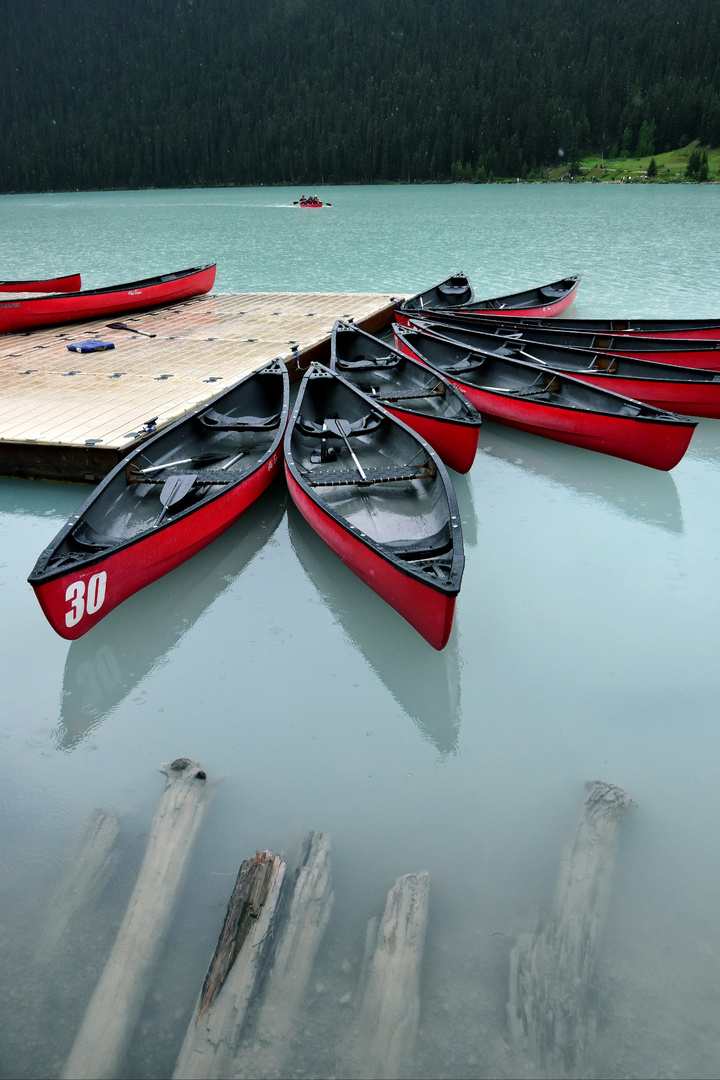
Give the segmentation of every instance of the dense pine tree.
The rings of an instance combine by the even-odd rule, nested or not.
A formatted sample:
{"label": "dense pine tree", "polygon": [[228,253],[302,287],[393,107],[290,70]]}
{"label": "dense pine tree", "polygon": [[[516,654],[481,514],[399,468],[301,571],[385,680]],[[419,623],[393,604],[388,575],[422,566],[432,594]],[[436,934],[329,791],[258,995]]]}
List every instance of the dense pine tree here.
{"label": "dense pine tree", "polygon": [[91,0],[2,0],[0,7],[0,58],[4,77],[0,116],[0,191],[235,184],[403,181],[528,176],[562,161],[575,161],[590,150],[656,154],[698,138],[705,145],[720,145],[720,4],[713,0],[515,0],[354,0]]}

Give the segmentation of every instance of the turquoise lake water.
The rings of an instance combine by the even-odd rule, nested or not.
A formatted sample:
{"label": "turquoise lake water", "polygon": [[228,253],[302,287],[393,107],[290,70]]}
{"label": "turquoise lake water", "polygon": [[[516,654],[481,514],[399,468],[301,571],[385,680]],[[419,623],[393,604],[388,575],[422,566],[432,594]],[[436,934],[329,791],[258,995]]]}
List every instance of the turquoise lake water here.
{"label": "turquoise lake water", "polygon": [[[0,1077],[53,1076],[61,1070],[133,884],[163,784],[156,765],[182,755],[194,758],[217,783],[183,897],[123,1075],[159,1078],[170,1074],[212,951],[239,863],[260,847],[290,853],[308,828],[332,833],[336,906],[314,970],[295,1058],[298,1076],[335,1076],[334,1041],[347,1024],[368,918],[382,912],[387,891],[402,872],[429,870],[431,887],[418,1055],[407,1075],[467,1077],[512,1076],[505,1046],[509,948],[550,900],[563,846],[575,827],[588,779],[621,785],[638,804],[621,833],[612,899],[597,969],[599,1028],[587,1071],[597,1077],[717,1076],[720,873],[717,840],[720,812],[720,421],[701,420],[685,459],[668,475],[485,422],[476,463],[467,477],[454,477],[463,522],[466,568],[449,646],[439,655],[333,557],[288,503],[280,484],[211,547],[116,610],[84,638],[70,645],[53,634],[25,580],[38,555],[89,491],[85,486],[0,479],[1,704],[0,709],[0,1001],[5,1022]],[[240,189],[0,196],[3,279],[81,270],[87,288],[217,260],[217,291],[373,291],[409,295],[462,268],[482,295],[494,296],[582,271],[578,300],[568,314],[720,318],[720,188],[714,186],[460,185],[316,189],[333,206],[310,214],[291,206],[300,189]],[[120,864],[100,908],[49,971],[28,959],[79,826],[97,805],[121,813]]]}

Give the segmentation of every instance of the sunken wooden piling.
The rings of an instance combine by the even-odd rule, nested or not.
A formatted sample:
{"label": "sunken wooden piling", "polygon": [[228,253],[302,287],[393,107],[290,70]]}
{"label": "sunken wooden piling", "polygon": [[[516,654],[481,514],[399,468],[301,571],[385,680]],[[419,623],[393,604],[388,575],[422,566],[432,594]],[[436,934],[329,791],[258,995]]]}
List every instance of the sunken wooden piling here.
{"label": "sunken wooden piling", "polygon": [[258,852],[254,857],[242,863],[228,907],[222,931],[180,1053],[174,1073],[175,1080],[206,1080],[233,1075],[233,1064],[240,1035],[272,935],[273,923],[286,866],[281,858],[269,851]]}
{"label": "sunken wooden piling", "polygon": [[256,1021],[253,1025],[251,1048],[238,1050],[233,1075],[240,1078],[281,1077],[288,1075],[285,1067],[298,1017],[307,996],[307,988],[316,954],[322,940],[331,913],[334,900],[330,876],[330,836],[322,832],[312,832],[304,839],[292,891],[285,882],[281,904],[276,917],[275,944],[269,960],[269,968]]}
{"label": "sunken wooden piling", "polygon": [[[429,873],[424,872],[400,876],[389,893],[384,914],[379,926],[372,959],[366,966],[366,980],[358,1018],[347,1048],[345,1064],[348,1075],[388,1080],[405,1074],[412,1062],[420,1015],[420,979],[428,915]],[[371,952],[376,920],[370,920],[365,955]]]}
{"label": "sunken wooden piling", "polygon": [[106,886],[118,860],[115,846],[119,831],[119,820],[116,813],[95,808],[88,816],[84,823],[62,879],[49,901],[36,946],[36,959],[41,963],[46,964],[58,947],[73,919],[93,908]]}
{"label": "sunken wooden piling", "polygon": [[148,987],[189,861],[204,812],[205,774],[194,761],[182,758],[159,767],[168,779],[154,821],[141,869],[114,946],[90,1002],[62,1075],[66,1080],[103,1079],[121,1075],[122,1059],[141,1012]]}
{"label": "sunken wooden piling", "polygon": [[524,934],[511,952],[508,1020],[517,1076],[548,1077],[578,1077],[584,1074],[595,1032],[594,987],[597,954],[611,889],[619,827],[634,802],[621,788],[599,781],[589,783],[582,816],[574,836],[564,850],[550,913],[534,934]]}

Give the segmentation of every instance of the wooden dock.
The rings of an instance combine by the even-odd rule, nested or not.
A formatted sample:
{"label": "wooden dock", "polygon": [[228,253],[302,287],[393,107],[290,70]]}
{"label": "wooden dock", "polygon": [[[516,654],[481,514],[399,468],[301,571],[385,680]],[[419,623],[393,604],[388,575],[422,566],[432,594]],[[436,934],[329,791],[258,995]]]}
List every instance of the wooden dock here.
{"label": "wooden dock", "polygon": [[[0,339],[0,475],[97,482],[150,431],[169,423],[276,357],[284,359],[293,379],[313,361],[329,358],[329,336],[336,318],[351,318],[371,333],[391,322],[395,298],[380,294],[253,293],[249,294],[211,294],[149,311],[21,334],[3,335]],[[115,349],[82,354],[68,350],[69,344],[93,339],[113,342]],[[119,321],[154,338],[126,330],[108,329],[108,322]]]}

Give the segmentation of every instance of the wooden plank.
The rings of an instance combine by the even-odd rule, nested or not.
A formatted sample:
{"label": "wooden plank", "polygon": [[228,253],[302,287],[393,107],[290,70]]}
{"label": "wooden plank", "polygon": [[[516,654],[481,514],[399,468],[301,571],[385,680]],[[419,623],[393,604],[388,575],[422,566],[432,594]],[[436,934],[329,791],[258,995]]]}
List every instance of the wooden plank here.
{"label": "wooden plank", "polygon": [[243,862],[229,903],[220,937],[174,1071],[174,1080],[206,1080],[234,1075],[232,1065],[237,1045],[266,951],[269,945],[286,864],[270,851],[258,852],[254,858]]}
{"label": "wooden plank", "polygon": [[123,1055],[140,1015],[151,976],[168,929],[204,812],[205,775],[196,762],[183,758],[159,767],[168,779],[154,820],[143,863],[115,944],[92,997],[62,1075],[67,1080],[99,1080],[120,1075]]}
{"label": "wooden plank", "polygon": [[598,780],[587,785],[589,790],[577,830],[565,848],[550,911],[535,933],[522,935],[511,952],[508,1020],[515,1061],[514,1077],[578,1077],[586,1075],[596,1026],[593,995],[598,947],[606,915],[612,881],[618,835],[621,824],[634,803],[622,789]]}
{"label": "wooden plank", "polygon": [[[379,926],[372,959],[366,966],[366,981],[359,1016],[347,1046],[347,1075],[389,1080],[410,1073],[420,1014],[420,976],[428,916],[429,874],[425,872],[401,876],[389,893],[384,914]],[[370,920],[366,953],[372,950],[376,920]]]}

